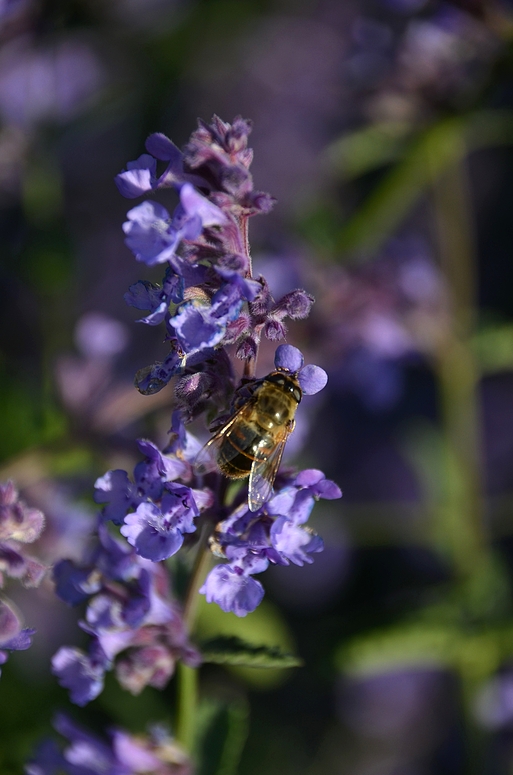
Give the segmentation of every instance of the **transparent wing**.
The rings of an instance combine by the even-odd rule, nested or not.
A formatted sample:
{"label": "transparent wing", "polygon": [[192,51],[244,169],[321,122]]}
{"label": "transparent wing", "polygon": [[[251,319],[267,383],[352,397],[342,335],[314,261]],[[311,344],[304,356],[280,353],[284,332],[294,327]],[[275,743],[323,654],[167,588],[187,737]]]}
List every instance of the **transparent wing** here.
{"label": "transparent wing", "polygon": [[[241,416],[249,411],[253,403],[252,401],[245,404],[231,416],[231,417],[214,435],[202,448],[198,454],[194,463],[194,470],[196,474],[202,475],[218,469],[217,460],[217,454],[220,446],[223,441],[231,432],[235,424]],[[238,452],[234,449],[232,453],[234,457]],[[227,453],[224,458],[229,459],[229,449]]]}
{"label": "transparent wing", "polygon": [[271,452],[267,455],[265,450],[258,456],[253,463],[250,474],[248,493],[248,504],[250,511],[256,511],[261,507],[269,500],[273,493],[273,486],[281,461],[286,442],[291,430],[285,429],[282,435]]}

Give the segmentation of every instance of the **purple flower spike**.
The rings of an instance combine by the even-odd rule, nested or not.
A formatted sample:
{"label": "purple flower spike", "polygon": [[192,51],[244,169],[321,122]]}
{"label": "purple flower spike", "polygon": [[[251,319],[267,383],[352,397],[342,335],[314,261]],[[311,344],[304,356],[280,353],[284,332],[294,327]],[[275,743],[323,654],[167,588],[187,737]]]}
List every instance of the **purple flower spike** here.
{"label": "purple flower spike", "polygon": [[321,390],[326,386],[328,379],[327,373],[320,367],[311,364],[303,367],[298,374],[298,380],[302,390],[305,395],[313,395]]}
{"label": "purple flower spike", "polygon": [[297,348],[291,345],[283,344],[276,349],[274,361],[276,368],[288,370],[292,373],[297,373],[302,368],[304,361],[301,351]]}

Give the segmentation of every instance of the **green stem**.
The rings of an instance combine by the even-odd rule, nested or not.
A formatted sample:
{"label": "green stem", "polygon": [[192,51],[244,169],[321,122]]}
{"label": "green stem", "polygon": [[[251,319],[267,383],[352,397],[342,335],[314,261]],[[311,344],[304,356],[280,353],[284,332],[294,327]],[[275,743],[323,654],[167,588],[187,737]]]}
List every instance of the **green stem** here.
{"label": "green stem", "polygon": [[194,565],[184,605],[183,621],[190,635],[194,629],[198,609],[199,597],[198,591],[208,570],[212,559],[212,555],[208,546],[208,532],[205,530],[200,540]]}
{"label": "green stem", "polygon": [[[471,230],[472,218],[464,147],[461,135],[454,133],[452,157],[455,161],[441,175],[436,173],[436,147],[428,151],[440,257],[449,292],[449,312],[436,357],[436,368],[442,412],[446,481],[445,503],[441,509],[441,526],[460,583],[457,588],[460,618],[464,621],[470,615],[471,620],[479,620],[484,613],[473,592],[473,579],[480,585],[482,575],[491,561],[491,550],[483,523],[483,496],[482,491],[480,415],[478,393],[480,375],[469,343],[475,326],[476,291],[476,276],[473,235]],[[475,681],[471,670],[462,666],[460,674],[463,704],[467,727],[469,772],[479,772],[482,764],[482,736],[476,727],[471,707],[475,694]]]}
{"label": "green stem", "polygon": [[177,712],[176,735],[178,742],[190,753],[192,752],[196,723],[196,712],[198,696],[198,672],[197,668],[188,667],[183,662],[179,662],[177,668],[178,687],[177,694]]}
{"label": "green stem", "polygon": [[[433,172],[432,187],[441,262],[449,290],[449,317],[436,356],[436,368],[442,409],[446,479],[446,502],[443,516],[446,534],[455,566],[461,579],[468,579],[488,553],[482,517],[482,481],[480,451],[480,414],[478,404],[478,389],[479,375],[469,343],[474,327],[475,291],[475,269],[468,184],[464,158],[466,149],[460,148],[452,157],[463,161],[456,162],[441,176],[436,173],[436,160],[428,155],[428,162]],[[461,136],[455,134],[452,142],[461,143]]]}
{"label": "green stem", "polygon": [[[198,669],[186,666],[183,662],[179,662],[177,668],[177,710],[176,733],[177,739],[186,750],[191,752],[193,747],[197,711],[198,695]],[[193,631],[197,614],[199,598],[198,592],[211,560],[211,554],[208,548],[206,530],[200,540],[193,570],[191,576],[184,606],[183,622],[189,634]]]}

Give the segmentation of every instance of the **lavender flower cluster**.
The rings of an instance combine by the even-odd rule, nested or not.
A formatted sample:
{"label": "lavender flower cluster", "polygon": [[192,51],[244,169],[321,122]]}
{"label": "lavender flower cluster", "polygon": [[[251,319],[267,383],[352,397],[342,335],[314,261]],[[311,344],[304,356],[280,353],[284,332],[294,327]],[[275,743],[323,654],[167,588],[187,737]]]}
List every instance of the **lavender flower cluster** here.
{"label": "lavender flower cluster", "polygon": [[[26,553],[25,544],[34,542],[40,535],[44,527],[44,514],[37,509],[28,507],[19,497],[18,491],[12,482],[8,481],[5,485],[0,484],[0,589],[4,586],[4,576],[20,580],[27,587],[35,587],[39,585],[47,569],[44,565],[35,558]],[[21,615],[17,611],[13,603],[2,598],[0,602],[0,666],[6,662],[10,651],[27,649],[31,644],[31,637],[36,630],[23,628]]]}
{"label": "lavender flower cluster", "polygon": [[134,736],[120,729],[112,729],[107,740],[103,740],[75,723],[63,714],[58,714],[54,721],[54,727],[70,743],[62,750],[52,739],[41,743],[32,760],[25,769],[26,775],[58,775],[64,773],[71,775],[97,775],[104,773],[119,775],[135,775],[139,773],[152,773],[156,775],[190,775],[192,768],[189,758],[163,728],[155,727],[146,736]]}
{"label": "lavender flower cluster", "polygon": [[[231,125],[215,117],[210,125],[201,121],[182,152],[163,134],[152,134],[145,143],[147,151],[115,178],[120,193],[130,198],[172,186],[178,191],[180,200],[172,215],[161,205],[149,199],[129,211],[123,228],[127,244],[138,260],[150,265],[166,263],[166,272],[161,287],[142,280],[131,287],[126,299],[129,304],[149,312],[141,321],[152,326],[164,322],[171,350],[165,361],[144,369],[135,377],[138,389],[149,394],[162,388],[176,374],[175,395],[185,421],[212,406],[218,417],[234,393],[234,379],[225,345],[235,344],[236,355],[245,361],[243,390],[253,378],[261,335],[275,341],[286,336],[285,317],[295,319],[307,317],[314,299],[299,288],[274,301],[264,277],[253,277],[248,238],[248,217],[271,210],[273,197],[255,190],[249,169],[253,154],[247,143],[252,125],[238,116]],[[285,487],[254,513],[236,499],[231,514],[215,493],[220,492],[217,484],[211,490],[188,486],[195,475],[190,450],[196,448],[175,414],[173,445],[162,455],[150,442],[138,442],[148,459],[136,469],[132,484],[124,471],[110,472],[97,483],[96,500],[107,503],[103,516],[122,523],[121,532],[140,556],[155,561],[166,559],[180,549],[186,534],[195,532],[201,512],[217,527],[213,547],[229,562],[212,570],[201,590],[209,600],[242,617],[255,608],[263,597],[263,586],[251,577],[264,570],[270,562],[281,564],[311,562],[310,553],[322,550],[322,540],[304,528],[316,497],[337,498],[342,493],[318,471],[307,471],[285,482]],[[312,395],[324,387],[328,376],[317,366],[304,366],[302,353],[290,345],[281,345],[276,351],[275,368],[295,376],[303,394]],[[164,169],[157,175],[157,163],[163,163]]]}
{"label": "lavender flower cluster", "polygon": [[90,552],[88,560],[79,564],[66,559],[61,561],[53,568],[57,596],[72,606],[87,601],[85,619],[80,622],[80,627],[91,636],[88,654],[76,647],[62,646],[54,656],[52,662],[53,671],[62,685],[70,690],[71,700],[82,707],[103,691],[105,673],[114,667],[119,684],[135,695],[148,685],[162,689],[173,674],[178,657],[191,666],[197,666],[200,661],[199,653],[189,643],[178,604],[171,594],[169,576],[164,566],[141,558],[130,547],[111,536],[103,524],[99,524],[97,542]]}
{"label": "lavender flower cluster", "polygon": [[[180,406],[193,418],[210,405],[218,411],[220,405],[227,405],[235,387],[232,369],[224,347],[233,343],[238,357],[245,360],[248,366],[246,376],[252,376],[261,335],[273,341],[282,340],[286,333],[285,318],[302,319],[309,314],[314,299],[302,289],[292,291],[275,301],[263,276],[253,277],[248,238],[248,218],[270,211],[275,201],[270,195],[254,190],[251,172],[252,151],[247,144],[251,123],[239,117],[230,125],[215,117],[210,125],[201,121],[182,152],[163,134],[153,134],[146,141],[146,153],[127,165],[127,169],[116,177],[117,188],[128,198],[171,187],[179,192],[179,202],[172,215],[159,203],[148,199],[130,210],[123,226],[125,241],[137,260],[149,265],[166,264],[166,271],[161,286],[143,280],[133,284],[125,297],[127,303],[148,313],[139,322],[154,326],[164,322],[171,350],[165,359],[140,370],[136,377],[136,385],[143,394],[158,392],[177,374],[175,394]],[[166,166],[157,176],[159,162]]]}

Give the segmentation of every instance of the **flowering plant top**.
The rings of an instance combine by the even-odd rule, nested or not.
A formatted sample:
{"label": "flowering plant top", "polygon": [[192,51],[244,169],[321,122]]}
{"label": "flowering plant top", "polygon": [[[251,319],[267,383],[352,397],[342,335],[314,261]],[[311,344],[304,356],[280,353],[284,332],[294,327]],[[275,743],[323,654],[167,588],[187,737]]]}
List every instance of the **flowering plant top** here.
{"label": "flowering plant top", "polygon": [[[253,277],[248,238],[248,220],[251,216],[269,212],[275,201],[270,195],[254,190],[249,168],[253,155],[247,145],[252,123],[239,117],[231,125],[214,116],[211,125],[201,122],[182,152],[163,134],[151,134],[146,143],[147,152],[131,163],[116,178],[117,187],[124,196],[132,198],[171,187],[178,191],[179,201],[172,214],[161,204],[149,199],[129,210],[123,229],[126,243],[137,260],[149,265],[162,264],[166,267],[162,283],[158,285],[142,280],[132,285],[125,297],[127,303],[147,313],[138,321],[152,326],[164,323],[170,351],[165,360],[141,369],[136,376],[136,385],[143,394],[158,392],[176,375],[175,396],[189,419],[207,408],[218,409],[224,402],[225,408],[235,384],[223,347],[235,343],[237,356],[245,361],[245,377],[253,377],[258,346],[262,335],[275,342],[286,336],[285,318],[300,319],[308,315],[314,299],[302,289],[291,291],[278,300],[273,299],[264,277]],[[164,171],[157,175],[157,164],[165,165]]]}
{"label": "flowering plant top", "polygon": [[[88,650],[62,646],[53,658],[53,670],[76,704],[85,705],[103,690],[105,672],[114,670],[121,685],[136,694],[148,685],[162,689],[174,672],[177,659],[195,667],[203,660],[200,651],[189,641],[191,597],[199,592],[226,611],[243,617],[254,610],[264,595],[263,585],[253,577],[271,565],[306,564],[323,548],[323,541],[306,524],[316,500],[340,498],[340,489],[315,468],[296,473],[279,472],[279,463],[301,399],[325,388],[328,374],[317,365],[305,365],[301,350],[287,343],[276,347],[274,372],[256,380],[255,365],[262,335],[275,342],[286,337],[285,318],[306,318],[314,299],[300,288],[275,301],[263,276],[253,277],[247,225],[250,216],[268,212],[275,201],[269,195],[254,190],[249,168],[253,155],[247,144],[251,123],[237,117],[231,125],[215,117],[210,125],[201,122],[182,152],[162,133],[149,136],[146,151],[115,178],[119,191],[129,199],[173,187],[179,199],[172,213],[161,203],[148,199],[129,210],[123,229],[127,245],[140,263],[166,266],[161,285],[142,280],[132,285],[125,297],[127,303],[147,313],[139,321],[151,326],[164,324],[170,351],[164,360],[139,370],[135,383],[145,395],[160,390],[175,376],[175,404],[169,442],[162,451],[150,439],[137,441],[143,460],[136,464],[132,477],[124,470],[110,470],[95,483],[95,502],[102,504],[97,541],[81,563],[63,559],[53,570],[57,594],[70,605],[86,605],[80,626],[90,637]],[[175,596],[166,562],[184,547],[196,547],[198,558],[208,549],[221,560],[204,579],[192,579],[183,610]],[[213,468],[200,467],[201,445],[186,429],[187,422],[205,412],[217,421],[218,429],[203,451],[217,439],[227,442]],[[233,345],[244,365],[242,383],[236,384],[227,345]],[[244,487],[227,497],[226,477],[243,478],[249,476],[249,497]],[[112,536],[109,523],[119,526],[121,538]]]}

